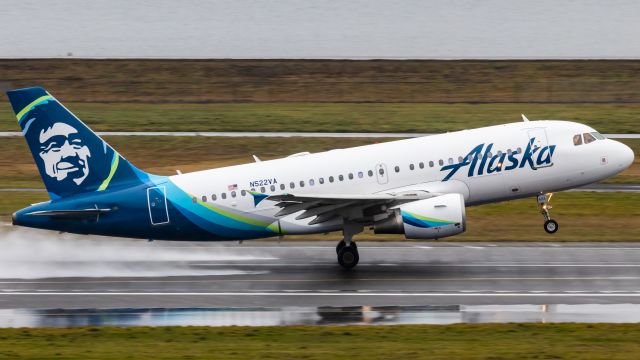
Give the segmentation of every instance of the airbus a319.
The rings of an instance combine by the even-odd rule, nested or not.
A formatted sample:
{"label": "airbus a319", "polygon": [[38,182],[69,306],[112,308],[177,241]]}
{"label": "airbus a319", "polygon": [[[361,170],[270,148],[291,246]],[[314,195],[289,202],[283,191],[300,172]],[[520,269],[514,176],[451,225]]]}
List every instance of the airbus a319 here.
{"label": "airbus a319", "polygon": [[75,233],[162,240],[206,241],[255,239],[287,235],[316,234],[341,230],[344,236],[336,248],[338,263],[347,269],[358,265],[359,255],[353,236],[370,226],[376,234],[402,234],[409,239],[439,239],[466,231],[465,207],[526,197],[536,197],[546,233],[555,233],[559,227],[549,214],[549,194],[603,180],[626,169],[634,160],[633,151],[626,145],[606,138],[589,126],[574,122],[553,120],[520,122],[311,154],[299,153],[284,158],[200,171],[169,176],[153,175],[136,168],[41,87],[10,90],[8,96],[51,200],[36,204],[13,213],[13,225]]}

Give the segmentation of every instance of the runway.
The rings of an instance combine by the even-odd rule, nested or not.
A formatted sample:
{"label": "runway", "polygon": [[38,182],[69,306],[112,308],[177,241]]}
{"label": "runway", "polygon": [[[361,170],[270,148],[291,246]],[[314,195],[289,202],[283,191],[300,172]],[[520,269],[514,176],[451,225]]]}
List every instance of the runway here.
{"label": "runway", "polygon": [[153,242],[107,239],[82,240],[68,237],[60,242],[53,255],[37,256],[42,249],[57,243],[48,241],[45,247],[35,239],[31,255],[26,245],[23,253],[14,251],[15,241],[9,244],[1,261],[0,309],[157,308],[339,306],[492,305],[521,304],[640,304],[640,243],[591,243],[569,244],[529,243],[466,243],[412,242],[394,243],[364,242],[358,244],[361,260],[357,268],[351,271],[342,270],[336,263],[334,244],[326,242],[293,242],[195,243]]}

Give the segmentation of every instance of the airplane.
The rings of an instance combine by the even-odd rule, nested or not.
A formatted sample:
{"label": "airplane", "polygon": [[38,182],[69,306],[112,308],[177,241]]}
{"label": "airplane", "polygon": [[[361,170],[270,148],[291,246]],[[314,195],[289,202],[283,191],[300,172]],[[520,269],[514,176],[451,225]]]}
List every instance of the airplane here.
{"label": "airplane", "polygon": [[6,92],[51,200],[31,205],[14,213],[11,220],[14,225],[72,233],[161,240],[205,241],[222,240],[241,240],[342,231],[343,237],[336,246],[338,263],[347,270],[359,264],[359,254],[353,237],[369,227],[376,234],[403,234],[408,239],[441,239],[466,231],[465,207],[534,196],[544,220],[544,230],[551,234],[559,230],[558,222],[551,218],[549,200],[553,193],[603,180],[626,169],[634,161],[634,153],[628,146],[605,137],[589,126],[574,122],[553,120],[529,121],[523,114],[520,122],[316,153],[299,153],[283,158],[239,165],[168,176],[154,175],[138,169],[104,141],[43,88],[31,87]]}

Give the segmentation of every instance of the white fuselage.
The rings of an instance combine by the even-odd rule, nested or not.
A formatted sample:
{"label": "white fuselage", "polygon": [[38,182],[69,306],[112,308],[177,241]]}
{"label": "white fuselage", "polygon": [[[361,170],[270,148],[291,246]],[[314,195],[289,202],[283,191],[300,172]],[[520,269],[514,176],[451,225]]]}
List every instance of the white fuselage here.
{"label": "white fuselage", "polygon": [[[574,135],[595,132],[591,127],[577,123],[562,121],[529,121],[495,126],[311,154],[305,154],[279,159],[171,176],[169,180],[198,199],[244,212],[274,217],[279,210],[273,201],[265,200],[256,204],[250,191],[267,195],[288,194],[361,194],[394,193],[419,190],[436,193],[461,193],[467,206],[507,200],[567,189],[595,182],[613,175],[627,168],[633,159],[633,152],[623,144],[607,139],[595,141],[587,144],[574,145]],[[308,225],[310,219],[296,220],[294,214],[279,220],[288,233],[312,233],[338,230],[342,224],[336,220],[316,225]],[[533,161],[523,163],[526,149],[531,140]],[[466,158],[469,162],[446,178],[451,171],[447,166],[463,163]],[[474,149],[480,149],[474,163],[470,152]],[[511,155],[517,162],[509,161]]]}

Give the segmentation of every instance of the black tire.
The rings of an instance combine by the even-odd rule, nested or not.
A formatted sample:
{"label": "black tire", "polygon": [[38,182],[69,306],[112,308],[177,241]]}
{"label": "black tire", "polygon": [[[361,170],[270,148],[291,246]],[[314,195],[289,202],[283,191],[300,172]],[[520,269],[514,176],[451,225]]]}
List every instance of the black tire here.
{"label": "black tire", "polygon": [[[341,249],[345,246],[346,246],[346,242],[343,240],[342,240],[337,244],[336,249],[336,250],[337,255]],[[357,246],[355,242],[353,241],[351,241],[351,245],[350,246],[354,247],[356,250],[357,248]]]}
{"label": "black tire", "polygon": [[558,231],[559,227],[558,223],[554,220],[550,219],[550,220],[545,221],[544,225],[544,229],[547,233],[552,234]]}
{"label": "black tire", "polygon": [[354,267],[358,264],[359,260],[359,255],[356,247],[350,246],[344,246],[338,253],[338,261],[341,266],[346,269],[350,269]]}

